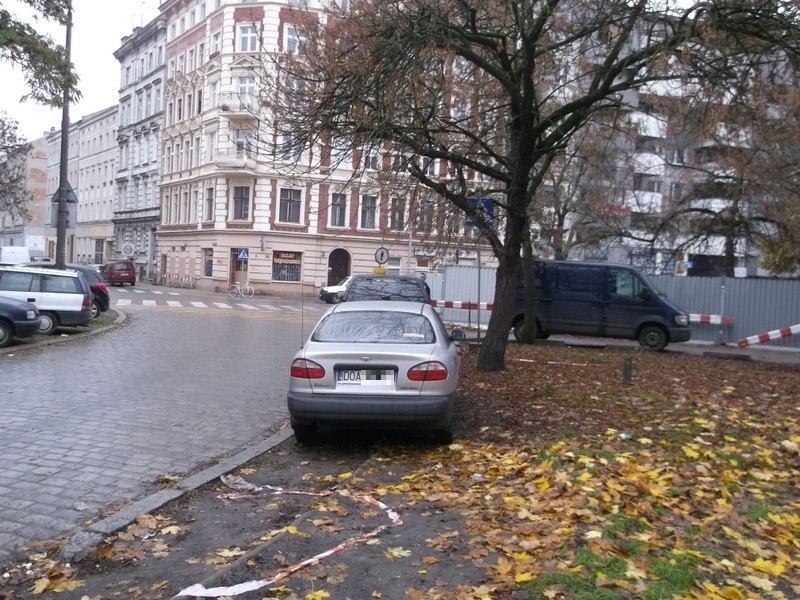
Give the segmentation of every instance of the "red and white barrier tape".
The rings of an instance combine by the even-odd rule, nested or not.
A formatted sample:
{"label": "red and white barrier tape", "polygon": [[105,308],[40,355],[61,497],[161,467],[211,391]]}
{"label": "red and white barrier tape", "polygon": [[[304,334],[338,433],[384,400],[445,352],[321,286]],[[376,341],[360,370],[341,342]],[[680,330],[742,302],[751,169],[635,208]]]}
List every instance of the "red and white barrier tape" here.
{"label": "red and white barrier tape", "polygon": [[740,347],[745,347],[749,345],[764,343],[769,341],[791,336],[800,333],[800,323],[792,326],[778,329],[737,340],[737,345]]}
{"label": "red and white barrier tape", "polygon": [[732,324],[733,320],[731,316],[727,315],[699,314],[689,314],[689,321],[695,323],[707,324],[728,325]]}
{"label": "red and white barrier tape", "polygon": [[[440,308],[493,310],[493,303],[469,301],[439,300],[430,300],[431,306]],[[729,325],[734,321],[730,315],[696,314],[690,314],[689,317],[690,322],[706,324],[714,324]]]}
{"label": "red and white barrier tape", "polygon": [[213,597],[238,595],[280,582],[296,572],[310,565],[316,564],[325,558],[346,549],[368,541],[388,529],[403,524],[397,513],[381,502],[368,495],[355,495],[343,490],[330,490],[322,492],[313,492],[289,490],[274,486],[257,486],[246,481],[242,477],[223,476],[221,481],[240,492],[221,496],[227,498],[234,498],[249,494],[267,492],[274,495],[306,495],[324,497],[336,494],[342,497],[365,502],[384,511],[391,523],[381,525],[362,535],[349,538],[329,549],[281,571],[268,579],[254,580],[227,587],[219,587],[207,589],[200,584],[195,584],[180,591],[176,596]]}
{"label": "red and white barrier tape", "polygon": [[438,300],[431,300],[430,304],[435,307],[445,308],[470,309],[493,310],[493,303],[466,301]]}

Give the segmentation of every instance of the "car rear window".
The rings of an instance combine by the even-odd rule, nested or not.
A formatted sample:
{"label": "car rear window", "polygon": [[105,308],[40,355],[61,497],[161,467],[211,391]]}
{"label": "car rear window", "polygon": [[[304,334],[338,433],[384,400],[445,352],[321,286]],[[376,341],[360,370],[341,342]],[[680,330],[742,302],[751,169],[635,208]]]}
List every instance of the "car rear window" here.
{"label": "car rear window", "polygon": [[42,292],[61,293],[82,293],[77,277],[57,276],[42,274],[41,287]]}
{"label": "car rear window", "polygon": [[347,289],[346,296],[346,301],[365,300],[394,300],[427,302],[422,283],[414,280],[386,277],[378,278],[354,278],[350,283]]}
{"label": "car rear window", "polygon": [[408,344],[429,344],[435,342],[435,333],[432,325],[428,319],[422,315],[410,313],[377,311],[357,311],[353,312],[336,312],[329,315],[322,321],[314,333],[312,339],[317,342],[334,343],[385,343]]}
{"label": "car rear window", "polygon": [[132,266],[128,263],[124,262],[118,262],[114,264],[113,268],[116,270],[131,270]]}

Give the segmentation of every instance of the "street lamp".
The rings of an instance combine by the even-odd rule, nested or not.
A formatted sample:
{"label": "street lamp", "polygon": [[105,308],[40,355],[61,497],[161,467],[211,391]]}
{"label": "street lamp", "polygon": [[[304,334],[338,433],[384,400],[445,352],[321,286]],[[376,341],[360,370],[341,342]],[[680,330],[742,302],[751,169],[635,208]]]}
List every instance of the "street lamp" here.
{"label": "street lamp", "polygon": [[[69,122],[70,83],[72,79],[66,71],[64,79],[61,131],[61,148],[58,199],[57,219],[56,268],[64,269],[65,265],[66,234],[68,219],[67,197],[69,186],[68,182]],[[70,0],[67,6],[65,54],[66,70],[70,70],[71,60],[72,14],[72,4]]]}

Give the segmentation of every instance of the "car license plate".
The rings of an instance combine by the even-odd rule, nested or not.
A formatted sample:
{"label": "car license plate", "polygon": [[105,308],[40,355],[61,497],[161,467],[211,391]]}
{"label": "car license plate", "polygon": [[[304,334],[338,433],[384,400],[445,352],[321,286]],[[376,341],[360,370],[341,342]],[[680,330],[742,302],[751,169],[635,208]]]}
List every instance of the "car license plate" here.
{"label": "car license plate", "polygon": [[394,385],[394,371],[391,369],[368,369],[364,370],[354,369],[339,369],[336,375],[338,385],[345,385],[376,386],[389,386]]}

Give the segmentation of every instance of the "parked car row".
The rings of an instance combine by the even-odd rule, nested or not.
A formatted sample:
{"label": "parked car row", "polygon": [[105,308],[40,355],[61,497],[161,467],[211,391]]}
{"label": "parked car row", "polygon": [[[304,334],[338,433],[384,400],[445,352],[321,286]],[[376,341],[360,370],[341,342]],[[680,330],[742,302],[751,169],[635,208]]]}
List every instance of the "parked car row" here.
{"label": "parked car row", "polygon": [[22,339],[37,334],[53,334],[60,326],[79,326],[88,324],[91,320],[110,308],[110,299],[108,285],[135,285],[136,278],[134,264],[132,260],[116,260],[101,266],[99,270],[89,265],[76,263],[67,263],[64,269],[56,269],[54,263],[28,259],[30,262],[0,265],[0,347],[5,347],[15,338]]}

